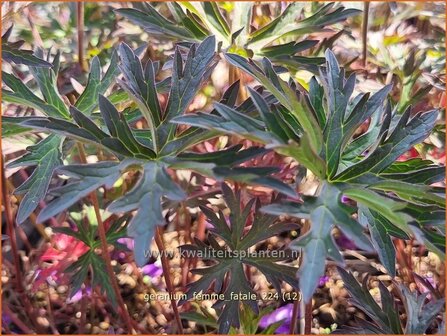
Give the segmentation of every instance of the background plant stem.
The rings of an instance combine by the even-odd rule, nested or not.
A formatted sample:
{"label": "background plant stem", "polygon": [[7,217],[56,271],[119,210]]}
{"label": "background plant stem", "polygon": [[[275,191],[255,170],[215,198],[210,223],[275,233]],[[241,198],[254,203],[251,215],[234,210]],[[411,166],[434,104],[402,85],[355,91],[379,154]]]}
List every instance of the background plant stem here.
{"label": "background plant stem", "polygon": [[[104,226],[99,209],[99,204],[97,196],[95,192],[90,193],[90,198],[93,205],[98,225],[98,233],[100,238],[102,253],[106,266],[106,269],[116,296],[121,314],[128,329],[129,333],[133,333],[133,326],[131,318],[127,310],[123,300],[121,294],[111,263],[111,259],[109,253],[105,227]],[[82,162],[85,163],[87,162],[85,152],[82,144],[78,143],[79,155]]]}
{"label": "background plant stem", "polygon": [[[16,288],[19,295],[23,303],[24,308],[27,316],[32,317],[31,320],[35,321],[37,317],[33,309],[30,301],[25,291],[23,283],[21,267],[20,266],[20,258],[18,252],[17,245],[17,241],[13,215],[11,207],[10,198],[8,189],[6,176],[4,166],[4,158],[2,155],[1,160],[1,186],[3,202],[7,226],[7,231],[11,248],[11,252],[13,257],[15,270]],[[37,324],[36,327],[37,330],[42,331],[42,327]]]}
{"label": "background plant stem", "polygon": [[366,67],[367,63],[367,37],[368,27],[369,7],[370,4],[367,0],[364,4],[363,18],[362,31],[362,41],[363,45],[362,56],[363,66]]}
{"label": "background plant stem", "polygon": [[82,71],[87,71],[86,62],[85,64],[84,55],[84,3],[82,2],[77,2],[77,12],[76,10],[77,16],[77,28],[78,50],[78,60],[80,67]]}
{"label": "background plant stem", "polygon": [[170,275],[170,271],[169,262],[166,255],[162,236],[160,232],[160,228],[156,228],[155,241],[159,250],[162,265],[163,273],[165,280],[167,289],[171,299],[171,303],[175,318],[177,326],[177,331],[179,334],[183,334],[183,329],[181,319],[178,310],[177,304],[175,299],[175,294]]}

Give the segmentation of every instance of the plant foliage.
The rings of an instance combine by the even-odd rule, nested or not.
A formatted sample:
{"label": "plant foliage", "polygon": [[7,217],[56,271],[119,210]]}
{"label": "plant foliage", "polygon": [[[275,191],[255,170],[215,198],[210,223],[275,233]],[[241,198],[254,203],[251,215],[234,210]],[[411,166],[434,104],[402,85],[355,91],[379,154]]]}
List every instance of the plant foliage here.
{"label": "plant foliage", "polygon": [[[55,197],[38,216],[39,221],[44,221],[66,209],[100,187],[111,188],[124,172],[133,170],[141,173],[139,180],[132,190],[109,205],[108,210],[119,213],[137,210],[136,214],[129,223],[128,234],[136,240],[135,253],[137,265],[145,265],[155,227],[164,223],[161,201],[162,196],[178,202],[186,196],[173,180],[168,168],[189,169],[220,179],[231,177],[236,181],[249,182],[277,188],[290,195],[295,195],[293,189],[268,175],[277,171],[277,168],[247,167],[236,167],[237,164],[266,152],[261,147],[242,150],[238,147],[229,148],[212,155],[188,153],[185,150],[205,139],[215,136],[216,133],[193,128],[179,134],[175,124],[170,123],[171,119],[184,113],[203,82],[207,79],[215,63],[215,38],[209,37],[198,46],[192,45],[184,62],[178,48],[175,52],[168,104],[163,112],[160,107],[154,78],[157,65],[150,61],[143,67],[141,62],[127,45],[123,44],[119,49],[120,69],[126,81],[119,81],[122,87],[134,101],[149,128],[137,131],[131,128],[124,114],[120,113],[104,94],[117,70],[115,62],[100,79],[99,63],[94,58],[86,89],[91,91],[80,96],[74,106],[67,107],[57,94],[54,69],[32,70],[45,101],[37,97],[13,75],[4,73],[5,84],[13,91],[4,90],[7,101],[19,101],[40,109],[48,116],[40,117],[5,118],[7,122],[56,135],[29,149],[33,154],[17,160],[14,164],[19,165],[45,163],[38,166],[33,174],[18,191],[28,192],[25,197],[32,200],[23,204],[18,215],[20,220],[25,220],[45,195],[54,168],[60,164],[60,153],[57,149],[65,137],[102,148],[115,156],[117,160],[81,165],[74,164],[61,167],[60,172],[72,178],[69,183],[52,191]],[[238,88],[235,84],[224,96],[222,101],[233,107],[235,100],[234,90]],[[101,118],[94,118],[92,113],[98,104]],[[118,55],[111,58],[116,62]],[[35,188],[29,189],[31,182]],[[58,67],[55,58],[54,68]],[[213,163],[215,158],[220,165]],[[45,177],[38,179],[41,174]]]}
{"label": "plant foliage", "polygon": [[[73,94],[64,95],[58,84],[61,74],[61,54],[38,48],[34,51],[22,49],[23,41],[11,42],[12,26],[2,36],[2,59],[8,64],[2,72],[2,96],[4,102],[29,108],[19,117],[2,116],[2,134],[4,138],[33,133],[36,140],[22,156],[10,162],[8,168],[34,167],[32,173],[14,192],[22,196],[17,212],[17,224],[24,224],[42,206],[36,219],[40,223],[55,218],[65,223],[62,213],[77,207],[88,195],[99,195],[100,208],[113,216],[106,234],[107,243],[122,249],[118,239],[128,236],[135,242],[134,255],[137,266],[144,266],[149,260],[152,239],[157,228],[167,223],[176,211],[180,223],[184,210],[192,224],[198,205],[212,226],[205,240],[196,239],[180,248],[187,255],[201,257],[203,267],[190,270],[196,280],[187,285],[186,297],[180,303],[192,301],[197,293],[213,292],[224,296],[213,304],[217,317],[205,310],[183,313],[183,317],[225,333],[256,333],[262,315],[254,285],[248,275],[252,269],[262,274],[279,294],[283,282],[300,291],[306,304],[310,303],[329,258],[340,266],[339,272],[355,306],[363,311],[373,322],[358,319],[358,328],[345,329],[356,333],[425,333],[438,316],[445,302],[441,299],[416,293],[393,281],[400,298],[396,297],[379,281],[380,303],[369,293],[366,277],[361,285],[346,271],[343,248],[336,243],[334,232],[341,232],[361,250],[375,253],[392,280],[397,275],[395,239],[414,240],[445,259],[445,187],[440,187],[445,177],[445,168],[423,158],[406,159],[404,155],[426,140],[437,127],[440,111],[436,109],[415,114],[412,106],[433,87],[425,84],[416,92],[423,68],[426,52],[412,53],[403,66],[394,67],[394,59],[385,60],[386,65],[395,70],[402,91],[400,97],[395,97],[392,85],[386,85],[373,93],[366,93],[358,86],[356,72],[341,66],[331,49],[333,42],[346,32],[342,29],[324,40],[307,38],[360,13],[343,5],[295,2],[279,7],[270,21],[254,16],[256,10],[267,9],[266,5],[249,2],[224,3],[179,1],[162,4],[141,3],[115,10],[119,15],[139,26],[161,42],[175,42],[162,50],[163,59],[159,61],[151,45],[143,45],[134,50],[130,39],[107,51],[108,65],[101,64],[99,56],[91,57],[88,74]],[[64,271],[71,274],[71,297],[85,284],[98,285],[114,305],[118,299],[99,249],[97,222],[70,214],[67,222],[74,225],[53,228],[57,232],[74,237],[89,249]],[[204,96],[205,87],[219,62],[228,64],[228,78],[241,77],[223,90],[209,109],[194,109],[195,98]],[[291,231],[302,233],[287,246],[280,247],[284,255],[260,257],[254,254],[267,239]],[[215,211],[210,198],[220,192],[228,209]],[[247,195],[265,192],[252,186],[260,186],[274,191],[270,201]],[[309,80],[295,81],[298,70],[306,70],[314,76]],[[199,184],[207,177],[222,186],[205,189]],[[271,333],[281,325],[277,322],[263,331]],[[267,165],[262,160],[272,157],[275,163]],[[307,188],[303,181],[312,183],[317,188]],[[187,182],[185,171],[192,174]],[[296,223],[287,223],[291,216]],[[218,146],[212,140],[219,137]]]}
{"label": "plant foliage", "polygon": [[[430,183],[443,180],[443,168],[434,166],[430,161],[415,160],[396,162],[398,158],[429,135],[436,122],[438,111],[433,110],[412,117],[410,108],[401,116],[396,113],[387,97],[391,87],[387,85],[373,95],[361,93],[352,98],[356,82],[354,73],[346,78],[333,53],[328,50],[326,54],[326,65],[320,68],[319,79],[312,77],[308,91],[292,82],[287,83],[280,78],[267,58],[263,58],[261,66],[238,55],[226,54],[227,60],[255,78],[277,99],[276,103],[267,103],[261,93],[250,89],[250,96],[258,110],[258,117],[248,116],[233,109],[215,104],[216,114],[198,114],[179,117],[174,121],[249,138],[261,143],[283,155],[290,156],[320,178],[320,187],[316,195],[303,195],[301,202],[287,201],[266,206],[263,210],[272,214],[281,215],[285,214],[310,220],[312,224],[310,232],[291,244],[304,250],[304,259],[299,271],[300,286],[306,303],[310,300],[320,277],[324,272],[323,260],[328,256],[339,263],[344,263],[338,248],[332,241],[331,228],[335,225],[361,249],[370,250],[373,246],[380,251],[378,256],[391,275],[395,274],[395,262],[394,247],[389,235],[401,238],[415,237],[439,255],[444,255],[444,234],[440,225],[445,212],[444,188],[430,187]],[[361,136],[355,137],[356,129],[369,121],[368,131]],[[353,207],[342,202],[345,198],[355,201],[357,206]],[[366,227],[370,230],[371,236],[366,235]]]}
{"label": "plant foliage", "polygon": [[405,327],[402,327],[400,316],[400,311],[396,300],[386,286],[380,280],[379,283],[381,305],[379,305],[369,291],[367,285],[368,277],[364,278],[361,286],[354,277],[350,273],[339,267],[338,270],[341,276],[345,286],[351,295],[353,304],[367,314],[373,322],[369,322],[362,319],[356,319],[360,327],[345,328],[338,330],[339,333],[349,331],[350,333],[363,334],[424,334],[431,324],[442,310],[445,304],[445,299],[435,299],[426,303],[428,293],[420,294],[411,291],[403,285],[397,285],[402,304],[407,315],[407,321]]}
{"label": "plant foliage", "polygon": [[[214,262],[212,266],[205,268],[191,270],[192,273],[201,275],[200,279],[195,282],[188,284],[188,289],[185,301],[193,298],[196,293],[205,292],[213,285],[215,293],[223,293],[225,299],[216,301],[212,308],[221,309],[218,321],[218,333],[228,333],[231,327],[239,328],[241,303],[246,304],[255,314],[259,314],[257,300],[258,298],[246,276],[244,265],[257,268],[267,279],[280,294],[282,281],[288,282],[291,286],[296,287],[296,280],[295,275],[297,268],[283,264],[277,264],[290,258],[285,252],[283,256],[259,256],[249,251],[250,248],[263,241],[282,232],[297,229],[300,225],[294,224],[275,223],[277,217],[260,213],[260,201],[252,198],[242,209],[240,192],[234,193],[228,185],[222,183],[222,190],[225,201],[230,210],[229,223],[227,222],[223,212],[219,210],[219,215],[207,207],[200,208],[213,226],[213,230],[208,236],[208,244],[196,239],[194,244],[180,246],[183,251],[188,251],[192,254],[199,255],[202,259]],[[245,231],[247,222],[252,215],[253,207],[254,211],[251,228]],[[216,239],[216,235],[225,242],[225,246],[221,246]],[[238,297],[234,298],[235,293]]]}
{"label": "plant foliage", "polygon": [[[318,5],[310,16],[304,17],[304,3],[299,2],[291,3],[276,17],[272,21],[257,29],[252,29],[252,15],[254,3],[250,2],[235,3],[232,12],[233,20],[229,21],[217,2],[169,2],[168,8],[172,17],[171,21],[163,16],[149,3],[144,3],[138,8],[126,8],[118,9],[117,12],[150,33],[173,39],[191,43],[204,40],[207,36],[215,36],[221,47],[226,51],[256,58],[267,57],[272,61],[294,68],[301,67],[315,69],[315,64],[319,64],[325,60],[320,57],[308,57],[296,55],[315,46],[320,41],[316,40],[299,40],[307,33],[321,31],[328,26],[360,13],[355,9],[347,9],[343,6],[334,4]],[[302,17],[301,21],[296,19]]]}

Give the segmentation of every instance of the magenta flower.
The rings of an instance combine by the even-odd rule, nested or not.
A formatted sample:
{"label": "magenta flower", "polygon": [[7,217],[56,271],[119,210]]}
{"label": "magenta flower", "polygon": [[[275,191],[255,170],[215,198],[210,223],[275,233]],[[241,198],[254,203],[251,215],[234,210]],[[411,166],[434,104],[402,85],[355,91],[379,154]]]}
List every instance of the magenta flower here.
{"label": "magenta flower", "polygon": [[[83,296],[82,289],[81,289],[77,291],[71,298],[67,299],[67,303],[72,304],[70,303],[75,303],[81,300]],[[87,297],[90,297],[92,292],[91,289],[91,287],[87,287],[85,292],[86,292]]]}
{"label": "magenta flower", "polygon": [[273,324],[282,321],[281,326],[274,332],[277,334],[289,334],[293,311],[293,304],[291,303],[277,309],[270,313],[262,317],[259,323],[259,326],[264,329]]}
{"label": "magenta flower", "polygon": [[319,287],[321,287],[325,286],[325,285],[329,280],[330,279],[329,276],[322,276],[321,278],[320,276],[319,283]]}
{"label": "magenta flower", "polygon": [[341,248],[352,250],[356,250],[357,248],[357,247],[354,242],[347,237],[341,232],[340,233],[335,239],[336,244]]}
{"label": "magenta flower", "polygon": [[151,278],[154,277],[160,276],[164,273],[163,272],[162,268],[154,264],[148,264],[141,268],[142,273],[151,277]]}

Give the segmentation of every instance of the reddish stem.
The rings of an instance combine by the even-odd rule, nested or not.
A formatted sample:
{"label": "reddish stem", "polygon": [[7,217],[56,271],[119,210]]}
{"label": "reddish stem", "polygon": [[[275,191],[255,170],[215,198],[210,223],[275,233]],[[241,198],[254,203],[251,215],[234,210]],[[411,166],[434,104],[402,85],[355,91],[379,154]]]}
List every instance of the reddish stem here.
{"label": "reddish stem", "polygon": [[34,332],[26,326],[24,322],[16,315],[12,312],[8,306],[8,305],[3,303],[2,305],[2,309],[4,313],[5,313],[10,317],[12,322],[26,334],[34,334]]}
{"label": "reddish stem", "polygon": [[[134,328],[133,327],[132,320],[127,310],[120,291],[113,268],[112,268],[110,255],[109,255],[107,239],[105,227],[99,210],[99,204],[97,196],[95,192],[90,193],[90,198],[93,205],[98,225],[98,233],[100,238],[102,253],[106,266],[106,270],[108,274],[110,280],[117,300],[119,309],[121,314],[128,329],[129,333],[132,333]],[[82,162],[85,163],[87,162],[85,152],[82,144],[78,143],[79,155]]]}
{"label": "reddish stem", "polygon": [[299,307],[300,300],[295,300],[293,305],[293,309],[292,314],[291,323],[289,331],[290,334],[295,334],[298,317]]}
{"label": "reddish stem", "polygon": [[305,330],[305,335],[309,335],[311,334],[312,318],[312,298],[311,301],[305,305],[305,327],[304,332]]}
{"label": "reddish stem", "polygon": [[157,228],[155,235],[155,241],[159,250],[162,266],[164,278],[165,278],[166,286],[170,296],[170,299],[176,322],[177,326],[177,330],[178,334],[183,334],[183,329],[181,319],[178,310],[177,304],[175,298],[175,294],[170,275],[170,270],[169,263],[165,249],[162,236],[160,232],[160,228]]}

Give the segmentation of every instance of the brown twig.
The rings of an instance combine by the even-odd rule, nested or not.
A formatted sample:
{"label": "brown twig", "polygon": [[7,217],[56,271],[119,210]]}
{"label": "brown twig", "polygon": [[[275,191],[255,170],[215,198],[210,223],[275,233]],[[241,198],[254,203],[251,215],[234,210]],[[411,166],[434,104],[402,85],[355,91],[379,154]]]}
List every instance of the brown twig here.
{"label": "brown twig", "polygon": [[78,333],[80,334],[84,334],[85,332],[85,326],[87,318],[86,314],[87,312],[87,293],[85,285],[84,285],[82,289],[81,308],[80,306],[81,314],[79,328]]}
{"label": "brown twig", "polygon": [[77,27],[78,49],[78,61],[82,71],[87,71],[86,65],[84,61],[84,4],[81,0],[81,2],[77,2]]}
{"label": "brown twig", "polygon": [[54,321],[55,321],[52,309],[51,302],[50,287],[47,282],[47,294],[48,302],[47,307],[48,315],[48,319],[50,326],[51,329],[53,333],[59,335],[59,333],[55,325]]}
{"label": "brown twig", "polygon": [[2,304],[2,308],[3,312],[7,314],[11,319],[12,322],[26,334],[35,334],[31,329],[26,326],[24,322],[16,315],[11,311],[7,304]]}
{"label": "brown twig", "polygon": [[312,320],[312,299],[310,302],[305,305],[305,310],[304,314],[306,323],[305,324],[304,333],[305,335],[309,335],[311,334]]}
{"label": "brown twig", "polygon": [[[312,319],[312,297],[309,303],[305,304],[301,297],[299,301],[300,321],[300,334],[306,335],[311,333]],[[305,220],[303,226],[301,230],[301,237],[310,230],[311,224],[309,220]],[[299,265],[301,265],[303,258],[303,252],[301,249],[301,255],[299,259]],[[295,309],[298,310],[298,304],[294,305],[294,312],[295,314]],[[296,323],[296,317],[294,322],[293,320],[292,323]],[[310,315],[308,314],[310,309]]]}
{"label": "brown twig", "polygon": [[1,186],[3,198],[3,204],[5,212],[7,227],[7,231],[9,236],[9,240],[11,247],[11,251],[13,256],[16,273],[16,284],[18,292],[23,293],[24,291],[22,279],[22,274],[20,268],[20,260],[17,247],[17,241],[14,222],[13,215],[11,207],[7,185],[7,181],[3,164],[4,161],[2,159],[1,171],[2,169],[2,181]]}
{"label": "brown twig", "polygon": [[362,53],[363,67],[366,67],[367,63],[367,37],[368,27],[369,7],[370,4],[367,0],[364,4],[363,18],[362,31],[362,38],[363,48]]}
{"label": "brown twig", "polygon": [[293,306],[293,308],[291,322],[289,333],[290,334],[295,334],[298,317],[299,310],[300,300],[295,300]]}
{"label": "brown twig", "polygon": [[[3,204],[6,217],[7,229],[12,254],[14,262],[16,285],[16,289],[18,293],[22,300],[25,311],[28,316],[31,317],[34,323],[36,316],[24,288],[22,274],[20,264],[20,260],[18,252],[16,234],[14,220],[10,200],[7,181],[4,166],[4,158],[5,157],[1,156],[1,162],[0,166],[1,172],[1,187],[3,199]],[[41,329],[40,326],[36,328]],[[7,307],[6,304],[3,308]]]}
{"label": "brown twig", "polygon": [[175,298],[175,294],[170,275],[170,271],[169,262],[166,254],[162,236],[160,232],[160,228],[157,228],[155,235],[155,241],[159,250],[162,266],[164,278],[165,278],[166,286],[170,296],[170,299],[176,322],[177,326],[177,334],[183,334],[183,329],[181,319],[178,310],[177,304]]}

